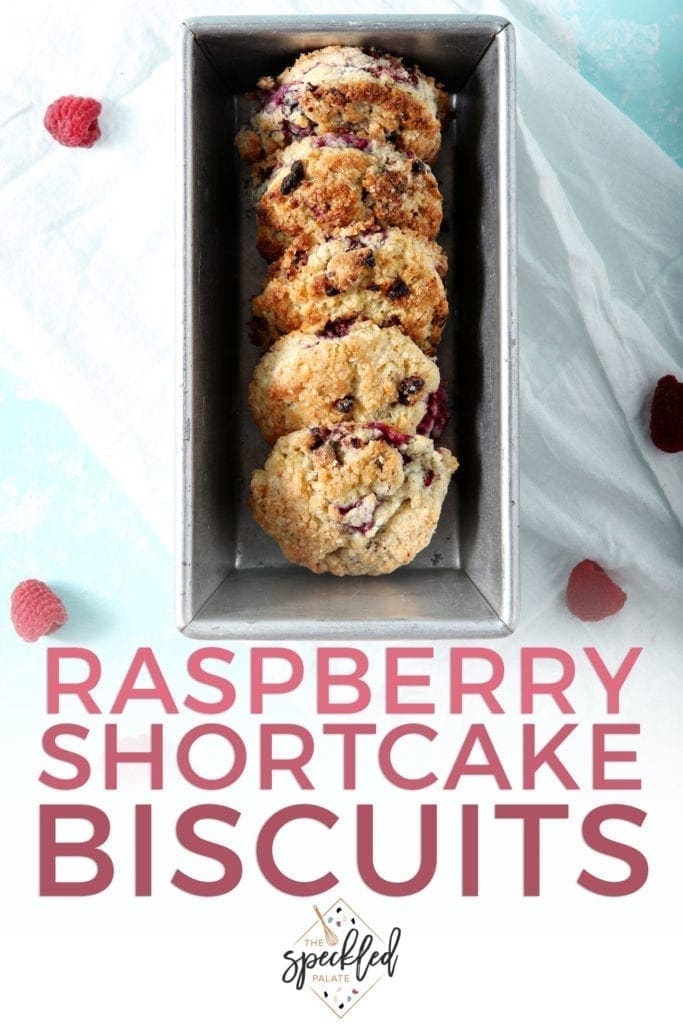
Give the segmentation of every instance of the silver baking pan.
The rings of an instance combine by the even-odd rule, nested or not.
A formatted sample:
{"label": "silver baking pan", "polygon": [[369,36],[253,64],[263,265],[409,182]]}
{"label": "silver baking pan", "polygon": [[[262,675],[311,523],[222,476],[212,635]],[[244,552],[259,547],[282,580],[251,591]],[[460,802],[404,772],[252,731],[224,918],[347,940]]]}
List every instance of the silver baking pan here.
{"label": "silver baking pan", "polygon": [[[497,17],[420,16],[335,18],[211,17],[190,20],[180,27],[178,97],[180,181],[179,251],[181,328],[178,433],[177,572],[177,624],[188,637],[207,639],[424,639],[504,636],[515,628],[518,606],[516,245],[514,159],[515,95],[513,26]],[[245,96],[261,75],[278,73],[301,52],[333,43],[374,46],[406,57],[442,82],[453,96],[456,116],[445,134],[436,172],[444,194],[446,229],[439,238],[451,260],[448,287],[451,314],[439,351],[439,365],[449,388],[453,424],[440,442],[455,451],[460,462],[431,545],[408,566],[386,577],[321,577],[287,563],[276,544],[253,521],[247,503],[251,471],[264,463],[268,450],[252,424],[246,403],[247,386],[258,355],[247,334],[250,298],[260,290],[266,267],[255,249],[255,222],[249,199],[248,177],[236,153],[233,137],[252,109]]]}

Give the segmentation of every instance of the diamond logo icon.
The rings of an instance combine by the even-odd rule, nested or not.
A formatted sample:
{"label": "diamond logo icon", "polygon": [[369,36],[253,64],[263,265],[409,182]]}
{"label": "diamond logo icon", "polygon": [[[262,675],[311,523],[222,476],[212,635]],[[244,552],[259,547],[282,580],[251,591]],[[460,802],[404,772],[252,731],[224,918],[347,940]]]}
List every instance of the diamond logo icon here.
{"label": "diamond logo icon", "polygon": [[400,929],[395,926],[386,942],[342,897],[326,908],[312,907],[314,916],[307,930],[299,936],[283,957],[287,963],[282,978],[284,983],[293,983],[298,990],[308,989],[341,1020],[382,978],[393,976],[398,956],[397,950],[400,939]]}

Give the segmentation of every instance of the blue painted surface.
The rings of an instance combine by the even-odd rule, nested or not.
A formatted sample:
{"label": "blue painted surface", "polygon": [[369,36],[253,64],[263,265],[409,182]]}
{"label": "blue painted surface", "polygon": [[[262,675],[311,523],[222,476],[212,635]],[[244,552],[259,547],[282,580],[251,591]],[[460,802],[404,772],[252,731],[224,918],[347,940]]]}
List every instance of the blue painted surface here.
{"label": "blue painted surface", "polygon": [[[139,513],[59,410],[40,400],[24,397],[25,387],[7,373],[0,375],[0,436],[4,438],[0,460],[0,556],[3,602],[8,602],[11,589],[23,578],[38,577],[53,585],[64,601],[72,618],[55,637],[59,642],[88,646],[104,653],[125,645],[149,643],[150,638],[172,633],[172,559]],[[0,616],[0,636],[5,650],[22,644],[11,629],[7,614]]]}
{"label": "blue painted surface", "polygon": [[514,18],[532,30],[574,67],[607,98],[630,117],[646,132],[679,164],[683,164],[683,7],[678,0],[544,0],[509,0],[508,6]]}

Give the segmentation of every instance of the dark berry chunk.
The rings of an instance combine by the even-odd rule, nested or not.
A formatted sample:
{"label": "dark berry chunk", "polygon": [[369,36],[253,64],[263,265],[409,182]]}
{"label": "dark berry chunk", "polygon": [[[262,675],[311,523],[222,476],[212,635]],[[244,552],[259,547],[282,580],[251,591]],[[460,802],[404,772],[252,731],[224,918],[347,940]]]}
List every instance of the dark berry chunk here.
{"label": "dark berry chunk", "polygon": [[[372,529],[374,525],[374,506],[368,503],[368,497],[366,496],[347,506],[337,506],[339,513],[342,518],[348,517],[351,512],[357,509],[361,509],[361,513],[355,517],[356,522],[347,522],[343,523],[344,527],[351,531],[358,532],[364,535]],[[336,923],[340,926],[340,921]],[[338,913],[342,912],[338,909]]]}
{"label": "dark berry chunk", "polygon": [[314,451],[320,448],[325,443],[330,431],[319,427],[314,427],[309,429],[312,438],[309,450]]}
{"label": "dark berry chunk", "polygon": [[410,288],[408,286],[401,277],[397,277],[387,290],[387,295],[390,299],[395,300],[405,298],[411,294]]}
{"label": "dark berry chunk", "polygon": [[328,320],[323,328],[317,332],[317,336],[325,338],[338,338],[343,337],[348,334],[351,327],[357,318],[355,314],[345,318],[339,318],[332,320]]}
{"label": "dark berry chunk", "polygon": [[313,128],[301,127],[286,119],[283,123],[284,132],[290,137],[295,138],[303,138],[311,136],[313,133]]}
{"label": "dark berry chunk", "polygon": [[334,406],[336,410],[342,413],[347,413],[352,409],[355,400],[353,395],[348,394],[343,397],[335,401]]}
{"label": "dark berry chunk", "polygon": [[290,84],[283,84],[269,93],[266,89],[266,96],[265,94],[266,104],[265,109],[269,110],[273,109],[277,109],[283,106],[290,88]]}
{"label": "dark berry chunk", "polygon": [[437,391],[429,394],[427,398],[427,408],[423,418],[417,427],[416,433],[438,439],[448,423],[449,417],[447,406],[447,399],[445,383],[441,382]]}
{"label": "dark berry chunk", "polygon": [[374,253],[370,249],[367,254],[364,258],[363,262],[366,266],[370,268],[374,268],[376,264]]}
{"label": "dark berry chunk", "polygon": [[411,435],[400,432],[396,430],[390,425],[380,422],[375,421],[365,424],[366,427],[373,429],[379,432],[386,441],[396,446],[400,446],[408,443],[411,439]]}
{"label": "dark berry chunk", "polygon": [[369,290],[375,292],[380,291],[380,285],[379,285],[375,283],[371,283],[367,285],[367,290]]}
{"label": "dark berry chunk", "polygon": [[268,323],[265,317],[254,315],[249,322],[250,339],[254,344],[259,345],[263,344],[264,340],[267,336],[268,328]]}
{"label": "dark berry chunk", "polygon": [[418,376],[411,376],[402,380],[398,386],[398,394],[399,402],[404,405],[410,405],[414,404],[415,398],[424,387],[424,379]]}
{"label": "dark berry chunk", "polygon": [[370,147],[370,140],[350,133],[343,133],[340,137],[347,146],[364,151]]}
{"label": "dark berry chunk", "polygon": [[661,378],[658,382],[652,398],[650,425],[650,435],[653,442],[660,450],[670,453],[675,453],[683,450],[683,382],[679,382],[674,375],[668,375]]}
{"label": "dark berry chunk", "polygon": [[293,265],[297,270],[305,266],[308,261],[308,254],[307,250],[301,249],[297,249],[294,254],[292,261]]}
{"label": "dark berry chunk", "polygon": [[288,195],[298,187],[304,179],[304,167],[301,160],[295,160],[291,166],[290,172],[283,180],[280,189],[282,195]]}
{"label": "dark berry chunk", "polygon": [[324,290],[326,296],[331,297],[335,296],[340,294],[339,289],[336,288],[329,283],[326,283]]}
{"label": "dark berry chunk", "polygon": [[428,470],[424,475],[423,481],[425,488],[430,487],[433,482],[435,475],[433,470]]}
{"label": "dark berry chunk", "polygon": [[350,511],[357,508],[361,506],[362,502],[362,499],[358,499],[357,501],[353,503],[346,506],[337,506],[339,512],[341,516],[347,515]]}
{"label": "dark berry chunk", "polygon": [[420,159],[416,159],[412,161],[411,169],[413,174],[421,174],[425,172],[426,168],[424,163]]}

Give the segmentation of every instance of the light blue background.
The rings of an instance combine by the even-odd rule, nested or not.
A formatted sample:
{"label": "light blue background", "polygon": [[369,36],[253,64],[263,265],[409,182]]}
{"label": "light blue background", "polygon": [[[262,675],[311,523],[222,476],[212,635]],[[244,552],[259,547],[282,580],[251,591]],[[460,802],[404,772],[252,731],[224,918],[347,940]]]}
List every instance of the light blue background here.
{"label": "light blue background", "polygon": [[683,98],[683,6],[679,0],[522,0],[509,0],[508,6],[513,18],[529,28],[566,59],[592,84],[654,139],[660,147],[679,163],[683,163],[683,119],[681,113]]}

